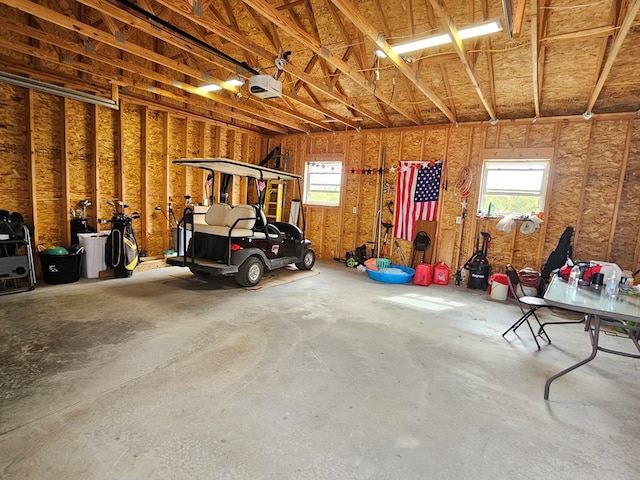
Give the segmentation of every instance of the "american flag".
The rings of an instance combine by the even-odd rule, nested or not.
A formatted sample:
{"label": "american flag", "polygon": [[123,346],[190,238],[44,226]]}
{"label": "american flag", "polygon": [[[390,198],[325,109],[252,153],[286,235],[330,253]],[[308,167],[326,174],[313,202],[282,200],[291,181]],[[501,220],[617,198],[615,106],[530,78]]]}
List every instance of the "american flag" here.
{"label": "american flag", "polygon": [[421,162],[400,162],[397,184],[396,205],[394,223],[394,237],[411,241],[413,240],[415,220],[436,220],[442,168],[442,162],[429,163]]}

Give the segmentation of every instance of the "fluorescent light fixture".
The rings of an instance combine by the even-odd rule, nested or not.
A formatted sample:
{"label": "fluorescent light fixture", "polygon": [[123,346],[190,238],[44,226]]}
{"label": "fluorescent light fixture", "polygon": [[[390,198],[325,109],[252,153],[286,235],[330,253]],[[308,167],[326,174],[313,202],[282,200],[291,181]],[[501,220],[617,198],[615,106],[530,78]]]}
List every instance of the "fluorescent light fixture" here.
{"label": "fluorescent light fixture", "polygon": [[[448,33],[437,34],[421,39],[402,44],[395,45],[390,47],[398,54],[403,54],[419,50],[451,43],[452,39]],[[459,37],[463,40],[502,31],[503,29],[500,18],[491,20],[467,27],[458,30]],[[381,50],[377,50],[376,53],[379,57],[386,57],[385,53]]]}
{"label": "fluorescent light fixture", "polygon": [[222,89],[222,87],[216,84],[206,84],[199,87],[198,87],[200,91],[207,92],[211,92],[218,91]]}
{"label": "fluorescent light fixture", "polygon": [[233,87],[239,87],[243,85],[244,85],[245,81],[243,78],[238,75],[233,75],[226,80],[226,84]]}

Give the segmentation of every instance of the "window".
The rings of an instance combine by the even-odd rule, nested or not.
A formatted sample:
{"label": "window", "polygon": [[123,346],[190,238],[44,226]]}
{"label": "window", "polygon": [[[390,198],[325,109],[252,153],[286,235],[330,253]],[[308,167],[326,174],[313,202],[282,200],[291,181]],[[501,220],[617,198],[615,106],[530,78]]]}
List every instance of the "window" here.
{"label": "window", "polygon": [[493,204],[492,215],[525,214],[544,211],[544,206],[549,168],[549,161],[533,160],[492,160],[484,160],[480,196],[478,210],[488,214],[490,203]]}
{"label": "window", "polygon": [[307,162],[305,167],[304,188],[304,202],[311,205],[338,206],[340,203],[340,193],[342,173],[342,164],[338,161],[316,161],[312,162]]}

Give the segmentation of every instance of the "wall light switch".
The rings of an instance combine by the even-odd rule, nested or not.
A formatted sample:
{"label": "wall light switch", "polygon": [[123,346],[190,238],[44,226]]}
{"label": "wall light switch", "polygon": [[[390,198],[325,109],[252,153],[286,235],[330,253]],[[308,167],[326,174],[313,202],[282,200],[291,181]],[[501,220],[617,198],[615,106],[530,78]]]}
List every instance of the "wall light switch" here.
{"label": "wall light switch", "polygon": [[461,224],[462,222],[462,218],[461,216],[457,216],[456,219],[456,224]]}
{"label": "wall light switch", "polygon": [[357,213],[357,207],[354,206],[352,209],[352,213],[355,214]]}

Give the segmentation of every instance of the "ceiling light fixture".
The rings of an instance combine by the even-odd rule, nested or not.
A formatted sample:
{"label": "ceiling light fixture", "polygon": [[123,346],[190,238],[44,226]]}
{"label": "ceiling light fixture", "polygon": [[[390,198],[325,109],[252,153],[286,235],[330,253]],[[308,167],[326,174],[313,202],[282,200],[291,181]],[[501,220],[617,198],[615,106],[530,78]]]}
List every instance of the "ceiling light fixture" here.
{"label": "ceiling light fixture", "polygon": [[216,84],[205,84],[200,86],[199,85],[198,89],[204,92],[211,92],[218,91],[222,89],[222,87]]}
{"label": "ceiling light fixture", "polygon": [[588,121],[589,120],[593,117],[593,113],[590,111],[585,111],[582,115],[584,119]]}
{"label": "ceiling light fixture", "polygon": [[243,78],[236,74],[235,74],[233,75],[232,75],[227,79],[225,83],[230,86],[235,87],[241,87],[245,82],[244,78]]}
{"label": "ceiling light fixture", "polygon": [[[420,39],[402,44],[394,45],[390,47],[399,55],[406,53],[451,43],[452,39],[448,33],[442,33],[433,35]],[[503,30],[500,18],[491,20],[467,27],[458,30],[458,34],[462,40],[499,32]],[[377,50],[376,54],[383,59],[387,55],[381,50]]]}
{"label": "ceiling light fixture", "polygon": [[497,124],[499,120],[498,118],[493,118],[489,121],[490,125],[494,126],[497,125]]}

